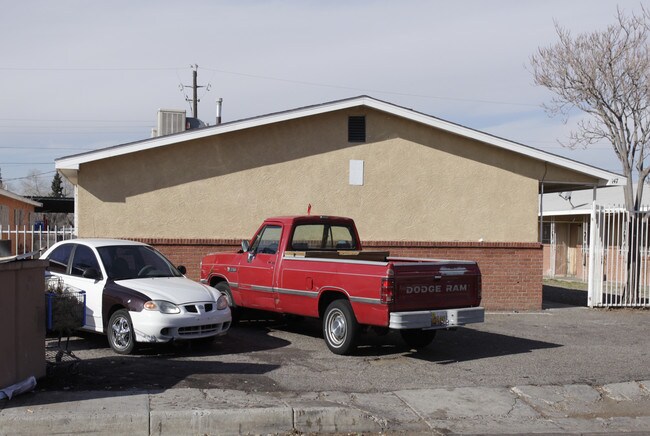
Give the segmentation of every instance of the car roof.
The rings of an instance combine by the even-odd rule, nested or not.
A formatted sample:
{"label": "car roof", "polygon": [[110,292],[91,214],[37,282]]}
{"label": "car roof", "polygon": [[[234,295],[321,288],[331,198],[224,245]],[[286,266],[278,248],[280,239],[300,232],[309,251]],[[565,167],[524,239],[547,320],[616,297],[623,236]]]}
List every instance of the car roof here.
{"label": "car roof", "polygon": [[109,246],[148,246],[147,244],[140,242],[128,240],[119,239],[85,238],[78,238],[60,242],[56,245],[60,245],[73,243],[80,244],[95,248]]}

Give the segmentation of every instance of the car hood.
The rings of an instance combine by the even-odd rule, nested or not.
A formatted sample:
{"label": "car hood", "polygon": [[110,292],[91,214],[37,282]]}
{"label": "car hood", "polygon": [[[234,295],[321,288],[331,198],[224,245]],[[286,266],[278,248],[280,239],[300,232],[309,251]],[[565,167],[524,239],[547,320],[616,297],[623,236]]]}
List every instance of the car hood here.
{"label": "car hood", "polygon": [[196,302],[215,301],[215,294],[210,288],[183,277],[165,277],[163,278],[146,278],[123,280],[118,280],[115,283],[121,286],[132,289],[141,293],[153,300],[163,300],[178,304],[182,304]]}

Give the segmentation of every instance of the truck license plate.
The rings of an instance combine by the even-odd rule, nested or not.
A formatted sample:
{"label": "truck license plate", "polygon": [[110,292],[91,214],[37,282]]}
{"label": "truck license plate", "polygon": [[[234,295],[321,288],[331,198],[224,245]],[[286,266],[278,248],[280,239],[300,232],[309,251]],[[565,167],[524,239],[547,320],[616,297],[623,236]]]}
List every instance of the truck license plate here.
{"label": "truck license plate", "polygon": [[442,326],[447,325],[448,321],[447,320],[447,314],[445,313],[439,313],[433,312],[431,316],[431,326]]}

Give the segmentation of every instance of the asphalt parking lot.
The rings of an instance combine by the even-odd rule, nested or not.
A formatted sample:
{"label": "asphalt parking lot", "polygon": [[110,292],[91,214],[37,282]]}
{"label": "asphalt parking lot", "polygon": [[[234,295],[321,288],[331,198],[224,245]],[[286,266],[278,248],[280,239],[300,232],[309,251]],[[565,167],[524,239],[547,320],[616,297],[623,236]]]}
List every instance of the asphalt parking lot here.
{"label": "asphalt parking lot", "polygon": [[408,349],[397,334],[380,337],[372,333],[365,335],[356,354],[350,357],[331,354],[323,341],[318,320],[308,320],[298,324],[287,324],[283,319],[253,314],[211,344],[193,344],[189,346],[161,346],[144,348],[131,357],[113,354],[103,336],[89,334],[71,338],[70,347],[77,359],[73,365],[69,359],[51,366],[48,377],[39,381],[37,391],[83,391],[162,390],[174,388],[233,389],[249,392],[315,392],[328,391],[376,393],[405,389],[476,387],[505,387],[519,385],[605,384],[650,379],[650,310],[598,310],[559,304],[548,305],[545,310],[532,313],[487,312],[485,324],[451,331],[440,331],[432,345],[420,352]]}

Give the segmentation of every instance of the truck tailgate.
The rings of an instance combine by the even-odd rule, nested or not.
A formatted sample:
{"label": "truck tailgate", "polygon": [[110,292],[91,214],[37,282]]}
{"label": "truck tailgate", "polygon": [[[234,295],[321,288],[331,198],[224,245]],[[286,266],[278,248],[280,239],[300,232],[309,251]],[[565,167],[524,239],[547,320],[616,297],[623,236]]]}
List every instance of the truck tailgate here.
{"label": "truck tailgate", "polygon": [[481,279],[478,265],[474,262],[459,261],[409,260],[396,259],[391,259],[393,263],[395,283],[395,297],[390,311],[400,311],[476,307],[480,305],[481,295]]}

